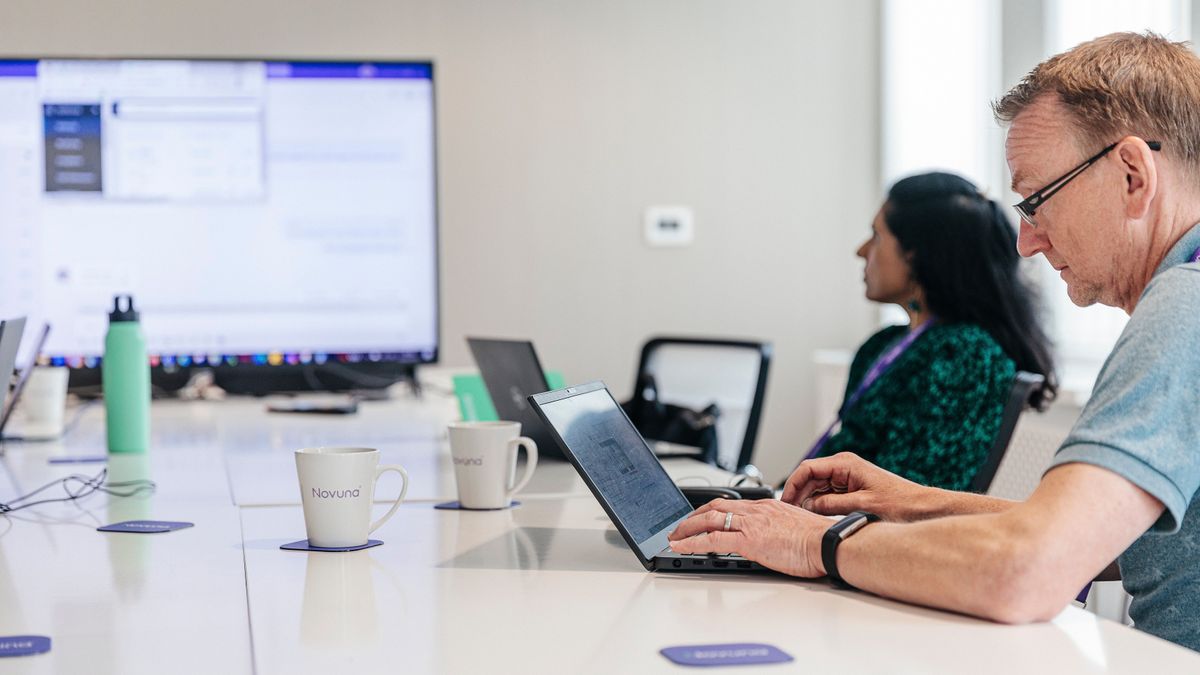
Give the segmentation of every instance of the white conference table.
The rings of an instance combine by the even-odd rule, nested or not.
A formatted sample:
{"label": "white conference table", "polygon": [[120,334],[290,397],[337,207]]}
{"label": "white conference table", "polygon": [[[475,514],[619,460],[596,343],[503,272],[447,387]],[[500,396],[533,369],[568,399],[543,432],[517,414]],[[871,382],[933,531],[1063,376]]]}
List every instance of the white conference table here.
{"label": "white conference table", "polygon": [[[455,412],[446,400],[432,396],[421,404],[410,400],[363,404],[359,415],[337,417],[266,414],[261,400],[153,404],[153,449],[144,456],[115,456],[106,464],[113,479],[151,477],[159,486],[151,497],[119,498],[95,495],[75,504],[46,505],[0,517],[0,635],[46,634],[55,641],[49,654],[0,661],[0,673],[77,673],[666,672],[680,670],[657,653],[665,646],[725,642],[769,642],[796,656],[796,663],[742,670],[873,672],[1200,672],[1200,655],[1071,607],[1050,623],[1012,627],[896,603],[824,583],[773,576],[651,574],[644,571],[568,464],[542,462],[516,509],[492,512],[435,511],[433,503],[454,498],[453,474],[442,429]],[[384,546],[343,554],[281,551],[278,545],[304,537],[291,450],[307,445],[366,444],[381,449],[384,461],[404,463],[413,482],[406,505],[374,535]],[[8,445],[0,464],[0,502],[68,473],[96,473],[102,464],[49,465],[49,457],[103,452],[103,411],[94,405],[62,442]],[[95,526],[133,518],[192,521],[196,527],[157,535],[99,533]],[[688,459],[663,462],[674,478],[723,484],[728,475]],[[378,502],[394,493],[382,482]]]}

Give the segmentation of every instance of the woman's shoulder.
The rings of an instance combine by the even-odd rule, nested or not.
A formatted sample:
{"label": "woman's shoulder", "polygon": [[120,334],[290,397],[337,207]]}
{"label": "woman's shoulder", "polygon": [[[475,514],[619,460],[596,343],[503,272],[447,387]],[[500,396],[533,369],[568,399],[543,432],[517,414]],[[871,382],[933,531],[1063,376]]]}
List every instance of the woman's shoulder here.
{"label": "woman's shoulder", "polygon": [[970,323],[947,323],[937,322],[927,332],[926,345],[943,347],[952,346],[962,350],[994,352],[1002,352],[1000,345],[988,331],[978,325]]}
{"label": "woman's shoulder", "polygon": [[1015,368],[1011,359],[991,334],[980,326],[968,323],[938,323],[931,327],[925,336],[914,345],[914,352],[924,355],[924,360],[952,362],[956,368],[964,370],[994,370],[998,368],[1006,374]]}
{"label": "woman's shoulder", "polygon": [[[974,354],[1003,352],[998,342],[984,329],[976,324],[966,323],[947,323],[937,322],[929,327],[923,336],[913,344],[913,351],[943,351],[947,349]],[[894,325],[885,327],[874,334],[863,343],[859,349],[860,355],[877,355],[904,335],[908,329],[908,325]]]}

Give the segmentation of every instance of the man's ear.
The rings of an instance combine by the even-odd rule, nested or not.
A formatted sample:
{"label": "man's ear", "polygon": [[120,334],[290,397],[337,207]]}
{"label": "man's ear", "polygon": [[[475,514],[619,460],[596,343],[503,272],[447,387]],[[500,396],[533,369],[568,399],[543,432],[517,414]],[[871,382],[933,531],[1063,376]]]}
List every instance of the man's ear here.
{"label": "man's ear", "polygon": [[1143,139],[1133,136],[1128,136],[1119,142],[1114,154],[1125,176],[1126,189],[1123,195],[1124,209],[1126,217],[1132,220],[1139,220],[1145,217],[1157,192],[1158,182],[1157,166],[1155,162],[1154,152]]}

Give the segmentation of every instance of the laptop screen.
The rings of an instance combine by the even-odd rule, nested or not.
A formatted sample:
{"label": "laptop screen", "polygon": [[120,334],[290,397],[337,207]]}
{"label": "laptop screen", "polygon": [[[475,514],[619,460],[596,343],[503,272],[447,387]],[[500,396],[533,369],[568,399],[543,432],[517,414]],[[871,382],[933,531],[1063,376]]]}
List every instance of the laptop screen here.
{"label": "laptop screen", "polygon": [[598,494],[648,559],[666,547],[666,530],[692,511],[691,506],[670,478],[607,390],[602,387],[540,405],[541,411],[557,431],[576,460],[579,469],[586,474]]}

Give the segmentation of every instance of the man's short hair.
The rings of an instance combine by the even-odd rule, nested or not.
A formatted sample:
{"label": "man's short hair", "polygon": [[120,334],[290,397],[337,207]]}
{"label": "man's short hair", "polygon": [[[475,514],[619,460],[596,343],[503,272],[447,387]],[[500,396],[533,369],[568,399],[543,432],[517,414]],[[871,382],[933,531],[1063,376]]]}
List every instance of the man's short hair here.
{"label": "man's short hair", "polygon": [[993,103],[993,113],[1000,123],[1010,122],[1038,98],[1053,93],[1067,108],[1086,152],[1097,150],[1127,135],[1136,135],[1144,139],[1162,141],[1164,153],[1179,158],[1192,176],[1200,176],[1200,58],[1183,42],[1172,42],[1158,34],[1125,32],[1107,35],[1079,45],[1039,64],[1005,95]]}

